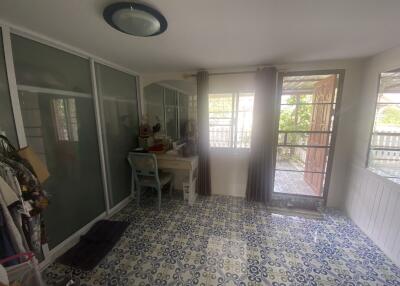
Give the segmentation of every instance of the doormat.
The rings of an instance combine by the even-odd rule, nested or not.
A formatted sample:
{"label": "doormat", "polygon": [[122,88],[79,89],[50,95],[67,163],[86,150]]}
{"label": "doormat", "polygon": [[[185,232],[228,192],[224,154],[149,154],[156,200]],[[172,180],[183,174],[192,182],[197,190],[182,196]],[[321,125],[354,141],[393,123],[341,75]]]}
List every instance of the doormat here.
{"label": "doormat", "polygon": [[70,249],[57,260],[60,263],[86,271],[92,270],[101,261],[120,239],[129,224],[128,222],[119,221],[101,220],[94,224],[90,230],[85,235],[81,237],[79,243]]}

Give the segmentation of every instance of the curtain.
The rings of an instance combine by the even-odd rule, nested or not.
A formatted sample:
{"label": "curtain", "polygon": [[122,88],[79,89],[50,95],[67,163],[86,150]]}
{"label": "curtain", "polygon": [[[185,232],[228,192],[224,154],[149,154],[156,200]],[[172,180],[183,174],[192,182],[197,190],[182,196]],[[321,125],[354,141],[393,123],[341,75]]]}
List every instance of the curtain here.
{"label": "curtain", "polygon": [[265,68],[256,72],[256,83],[253,116],[253,121],[249,164],[248,173],[248,177],[246,189],[246,199],[250,201],[257,201],[267,203],[270,199],[270,195],[272,190],[273,162],[272,163],[273,155],[274,116],[276,92],[276,68]]}
{"label": "curtain", "polygon": [[201,195],[211,195],[211,188],[210,165],[210,155],[209,134],[209,112],[208,100],[209,80],[209,76],[207,71],[201,71],[197,73],[197,105],[198,113],[197,111],[198,127],[198,149],[199,161],[198,168],[197,189],[197,193]]}

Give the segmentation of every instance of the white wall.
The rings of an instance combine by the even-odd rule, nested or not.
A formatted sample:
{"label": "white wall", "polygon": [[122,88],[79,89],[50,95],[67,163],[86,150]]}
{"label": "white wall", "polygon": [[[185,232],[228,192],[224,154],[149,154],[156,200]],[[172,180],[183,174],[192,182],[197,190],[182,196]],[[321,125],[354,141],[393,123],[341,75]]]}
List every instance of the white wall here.
{"label": "white wall", "polygon": [[211,174],[212,194],[219,195],[227,195],[231,196],[244,197],[245,195],[247,179],[247,172],[249,160],[249,152],[245,151],[231,151],[211,150],[210,155]]}
{"label": "white wall", "polygon": [[352,156],[349,159],[348,178],[345,185],[345,189],[347,194],[345,200],[345,208],[348,215],[397,265],[400,265],[400,186],[388,180],[373,173],[365,168],[368,145],[370,138],[370,132],[374,116],[375,104],[377,96],[379,74],[384,71],[400,68],[400,48],[396,48],[385,52],[371,58],[365,64],[365,68],[362,79],[362,88],[360,97],[358,101],[359,106],[357,116],[354,127],[354,133],[349,142],[353,142],[350,147]]}
{"label": "white wall", "polygon": [[[249,159],[249,151],[239,150],[230,150],[212,149],[210,153],[211,180],[212,194],[244,197],[246,191],[247,175]],[[250,73],[248,74],[220,75],[211,76],[209,80],[209,93],[249,92],[250,91],[254,91],[255,83],[254,73]]]}

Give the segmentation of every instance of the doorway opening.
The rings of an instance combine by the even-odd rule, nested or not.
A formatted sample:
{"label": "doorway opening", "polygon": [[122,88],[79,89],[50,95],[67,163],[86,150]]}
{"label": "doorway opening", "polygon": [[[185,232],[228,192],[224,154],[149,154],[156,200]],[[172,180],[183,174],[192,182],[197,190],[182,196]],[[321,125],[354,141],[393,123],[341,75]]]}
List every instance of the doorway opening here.
{"label": "doorway opening", "polygon": [[279,76],[279,109],[274,159],[274,194],[281,194],[289,197],[302,196],[320,198],[325,198],[328,186],[334,149],[335,136],[337,127],[337,116],[339,108],[340,88],[344,73],[340,72],[322,72],[284,73]]}

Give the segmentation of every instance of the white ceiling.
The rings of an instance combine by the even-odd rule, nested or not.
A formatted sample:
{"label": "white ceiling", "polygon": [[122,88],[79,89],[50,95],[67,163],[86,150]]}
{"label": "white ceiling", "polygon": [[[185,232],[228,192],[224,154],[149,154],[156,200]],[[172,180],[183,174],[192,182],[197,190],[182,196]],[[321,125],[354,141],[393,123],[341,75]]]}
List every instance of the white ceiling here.
{"label": "white ceiling", "polygon": [[202,68],[213,69],[279,63],[287,63],[316,60],[339,59],[369,56],[400,44],[400,0],[148,0],[147,2],[154,6],[164,14],[169,23],[168,30],[162,35],[151,38],[137,38],[118,32],[107,25],[102,17],[102,10],[108,3],[117,1],[99,0],[0,0],[0,19],[45,35],[139,72],[175,72],[196,70]]}

